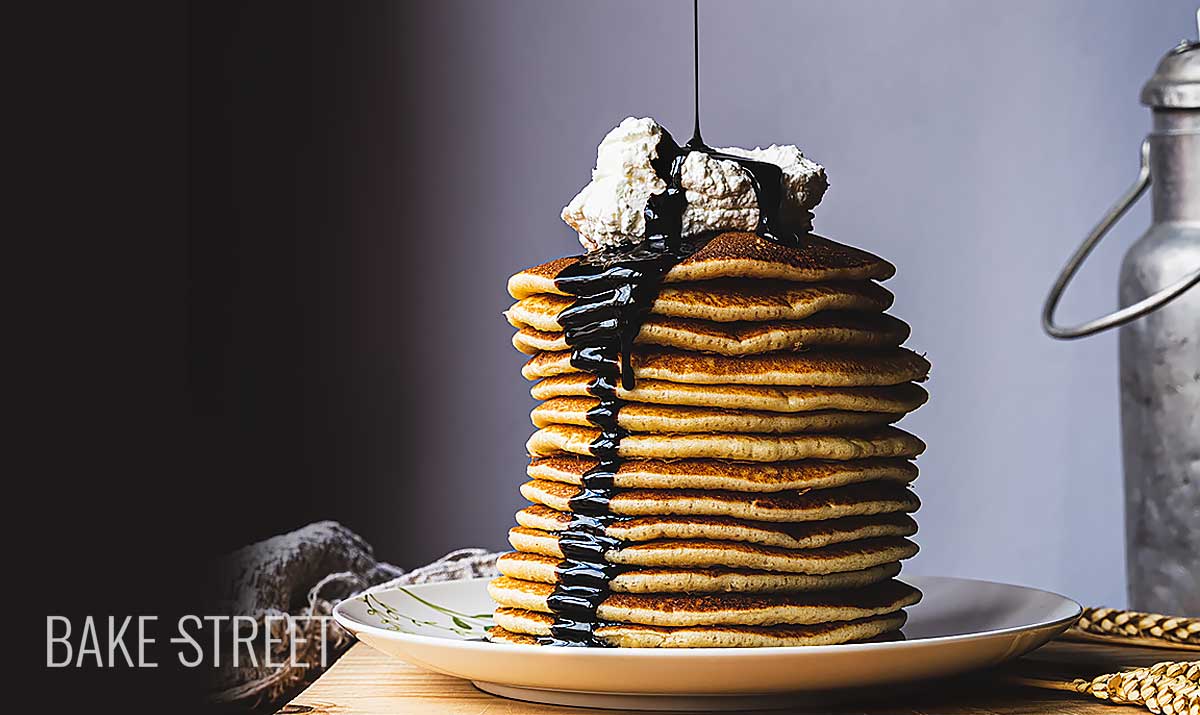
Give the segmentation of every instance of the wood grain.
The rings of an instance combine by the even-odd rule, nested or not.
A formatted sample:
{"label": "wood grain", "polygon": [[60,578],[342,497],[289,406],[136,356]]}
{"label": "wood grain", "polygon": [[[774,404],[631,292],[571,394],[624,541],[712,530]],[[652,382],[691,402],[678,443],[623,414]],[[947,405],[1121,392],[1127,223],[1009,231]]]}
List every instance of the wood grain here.
{"label": "wood grain", "polygon": [[[1146,712],[1133,706],[1114,706],[1085,695],[1012,685],[1011,676],[1060,680],[1088,678],[1126,668],[1148,665],[1165,660],[1186,660],[1194,657],[1193,651],[1056,641],[1008,665],[958,678],[883,691],[872,701],[832,710],[823,706],[820,712],[844,715],[1032,715],[1053,713],[1057,715],[1116,715]],[[467,715],[611,715],[616,711],[549,706],[510,700],[481,693],[466,681],[421,670],[389,657],[361,643],[354,646],[320,678],[279,712],[294,715],[379,715],[397,713]]]}

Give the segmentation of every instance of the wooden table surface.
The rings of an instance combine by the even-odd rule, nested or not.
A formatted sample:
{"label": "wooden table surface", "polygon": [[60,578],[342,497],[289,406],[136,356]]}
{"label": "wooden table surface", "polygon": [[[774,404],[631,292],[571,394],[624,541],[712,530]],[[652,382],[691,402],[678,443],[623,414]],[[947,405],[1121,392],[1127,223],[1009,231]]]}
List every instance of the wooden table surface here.
{"label": "wooden table surface", "polygon": [[[1148,712],[1140,706],[1114,706],[1087,695],[1014,685],[1009,679],[1013,675],[1067,681],[1077,677],[1086,678],[1166,660],[1196,660],[1197,652],[1057,641],[1003,667],[934,683],[926,683],[907,691],[893,690],[882,692],[877,699],[839,708],[822,707],[820,712],[841,715],[1021,715],[1048,713],[1063,715],[1132,715]],[[279,713],[320,715],[349,714],[393,714],[510,715],[611,715],[617,711],[551,706],[504,699],[478,691],[469,682],[423,670],[393,659],[359,642]]]}

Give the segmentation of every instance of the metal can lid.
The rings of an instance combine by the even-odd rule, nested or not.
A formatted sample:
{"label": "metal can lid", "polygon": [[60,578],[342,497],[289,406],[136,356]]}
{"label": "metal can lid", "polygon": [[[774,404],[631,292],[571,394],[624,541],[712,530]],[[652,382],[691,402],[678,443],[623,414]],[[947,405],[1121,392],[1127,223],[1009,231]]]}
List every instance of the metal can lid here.
{"label": "metal can lid", "polygon": [[1155,73],[1142,89],[1140,98],[1142,103],[1153,108],[1200,108],[1200,42],[1183,40],[1161,60]]}

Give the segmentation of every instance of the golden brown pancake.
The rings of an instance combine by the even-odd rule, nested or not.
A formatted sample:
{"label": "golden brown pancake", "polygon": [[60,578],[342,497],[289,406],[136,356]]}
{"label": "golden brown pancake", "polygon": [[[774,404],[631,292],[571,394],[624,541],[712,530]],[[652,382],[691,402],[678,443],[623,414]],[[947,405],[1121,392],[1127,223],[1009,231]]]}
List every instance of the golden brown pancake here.
{"label": "golden brown pancake", "polygon": [[[722,593],[728,592],[769,593],[844,589],[861,587],[887,580],[900,574],[900,563],[892,562],[853,571],[815,574],[731,568],[673,567],[629,568],[608,581],[610,589],[618,593]],[[511,552],[500,556],[496,567],[502,575],[521,580],[554,584],[559,582],[559,569],[565,562],[558,558],[531,553]]]}
{"label": "golden brown pancake", "polygon": [[[822,283],[836,281],[885,280],[896,273],[893,265],[875,255],[813,234],[803,237],[799,246],[791,247],[776,243],[749,232],[727,232],[718,235],[705,246],[671,268],[664,277],[664,283],[674,283],[733,278],[772,279],[809,283]],[[558,259],[526,269],[508,279],[508,291],[513,298],[519,299],[538,293],[564,294],[553,281],[561,271],[577,262],[579,257],[571,256]]]}
{"label": "golden brown pancake", "polygon": [[[617,453],[623,458],[646,458],[659,459],[700,458],[760,462],[774,462],[811,459],[847,460],[874,457],[914,457],[923,452],[925,445],[915,436],[893,427],[887,427],[880,430],[856,435],[810,434],[788,434],[780,435],[725,433],[709,434],[630,434],[622,439]],[[599,430],[567,425],[551,425],[540,429],[531,436],[526,445],[528,453],[535,458],[563,452],[590,456],[590,445],[600,434]]]}
{"label": "golden brown pancake", "polygon": [[[828,351],[784,352],[732,357],[659,348],[634,350],[630,360],[635,378],[691,384],[729,384],[844,387],[894,385],[926,379],[930,366],[924,358],[905,348],[895,348],[873,352],[834,352]],[[521,372],[529,380],[558,375],[583,372],[570,363],[570,351],[540,353],[529,359]]]}
{"label": "golden brown pancake", "polygon": [[[801,321],[776,321],[756,323],[720,323],[674,318],[652,318],[641,324],[635,343],[732,356],[823,347],[848,349],[855,348],[869,349],[899,346],[909,335],[909,326],[889,315],[862,315],[839,313],[827,313]],[[547,351],[566,351],[569,347],[562,331],[543,331],[523,327],[513,336],[513,345],[520,351],[529,355]]]}
{"label": "golden brown pancake", "polygon": [[[845,517],[916,511],[921,503],[912,491],[901,485],[885,482],[875,482],[828,489],[767,494],[679,489],[635,489],[618,491],[609,501],[609,512],[619,516],[683,515],[696,516],[722,516],[753,521],[782,522],[821,521]],[[570,500],[581,493],[582,488],[558,482],[533,480],[520,485],[521,494],[529,501],[563,512],[571,511]]]}
{"label": "golden brown pancake", "polygon": [[[627,623],[608,623],[596,626],[595,636],[609,646],[635,648],[765,647],[833,645],[871,639],[899,629],[905,624],[906,616],[903,610],[893,613],[856,620],[811,625],[743,626],[726,625],[678,627],[650,626]],[[497,643],[539,645],[537,636],[549,636],[555,618],[546,614],[519,609],[499,608],[495,614],[495,626],[489,630],[488,639]]]}
{"label": "golden brown pancake", "polygon": [[[607,536],[627,542],[640,542],[668,539],[732,540],[790,549],[811,549],[833,544],[872,538],[912,536],[917,530],[916,522],[905,513],[895,512],[876,515],[794,523],[757,521],[720,516],[674,515],[655,515],[625,518],[606,525],[604,532]],[[569,528],[574,518],[570,512],[561,512],[542,505],[532,505],[516,513],[518,526],[549,532],[560,532]]]}
{"label": "golden brown pancake", "polygon": [[[796,321],[826,311],[850,311],[860,313],[881,313],[891,306],[893,297],[888,290],[872,282],[813,284],[804,284],[779,281],[734,279],[662,286],[650,309],[650,315],[720,322]],[[544,331],[561,331],[562,327],[556,317],[573,304],[574,298],[570,296],[539,293],[519,300],[504,314],[515,328],[528,327]]]}
{"label": "golden brown pancake", "polygon": [[[877,480],[904,484],[916,479],[918,472],[916,465],[902,459],[869,458],[840,461],[814,459],[801,461],[766,463],[735,462],[707,459],[677,459],[671,460],[649,459],[627,460],[620,465],[614,476],[615,487],[621,488],[722,490],[763,493],[809,489],[821,489]],[[560,454],[533,460],[527,469],[527,475],[534,479],[581,485],[583,474],[598,465],[599,461],[592,457]]]}
{"label": "golden brown pancake", "polygon": [[[639,380],[631,391],[617,385],[617,397],[628,402],[783,412],[800,412],[830,409],[863,412],[907,413],[921,406],[928,398],[927,392],[915,383],[873,387],[779,387],[752,385],[692,385],[656,380]],[[586,373],[574,373],[545,378],[531,386],[531,395],[538,400],[548,400],[555,397],[590,396],[588,388],[594,378]]]}
{"label": "golden brown pancake", "polygon": [[[628,566],[654,568],[709,568],[718,567],[792,573],[823,574],[856,571],[909,558],[917,553],[918,547],[913,541],[899,537],[885,537],[831,545],[814,549],[785,549],[737,541],[692,539],[661,540],[628,544],[605,553],[605,559],[610,563]],[[516,551],[561,559],[566,558],[560,548],[557,534],[515,526],[509,533],[509,542]]]}
{"label": "golden brown pancake", "polygon": [[[628,403],[621,408],[617,416],[618,425],[627,431],[645,433],[705,433],[709,432],[788,433],[845,431],[856,432],[880,427],[900,419],[905,415],[898,414],[828,410],[788,413],[696,407]],[[600,405],[599,400],[585,397],[562,397],[548,400],[537,406],[531,413],[533,425],[540,427],[557,424],[590,427],[588,411]]]}
{"label": "golden brown pancake", "polygon": [[[652,317],[643,322],[635,339],[636,344],[661,346],[731,356],[747,355],[786,350],[800,350],[817,347],[873,349],[898,346],[908,338],[908,325],[890,315],[829,312],[798,321],[720,323],[682,318]],[[530,355],[543,351],[562,351],[570,349],[562,331],[545,331],[524,327],[513,336],[513,345],[520,351]]]}
{"label": "golden brown pancake", "polygon": [[[811,624],[853,620],[894,612],[920,601],[920,591],[902,582],[890,580],[860,588],[843,590],[770,594],[727,593],[719,594],[610,594],[601,602],[597,611],[598,620],[661,626],[731,625],[767,626],[781,624]],[[554,589],[553,585],[501,576],[488,583],[488,592],[501,607],[551,613],[546,600]]]}

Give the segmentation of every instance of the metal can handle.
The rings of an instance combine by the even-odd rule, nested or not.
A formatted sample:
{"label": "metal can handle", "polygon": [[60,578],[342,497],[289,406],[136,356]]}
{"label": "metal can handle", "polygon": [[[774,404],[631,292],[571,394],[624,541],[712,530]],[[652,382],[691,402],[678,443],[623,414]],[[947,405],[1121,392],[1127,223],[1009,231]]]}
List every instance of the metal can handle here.
{"label": "metal can handle", "polygon": [[1085,260],[1102,238],[1111,228],[1145,192],[1151,182],[1149,159],[1150,147],[1148,138],[1142,143],[1140,169],[1137,179],[1131,187],[1105,215],[1070,258],[1058,276],[1045,301],[1042,314],[1042,325],[1045,332],[1054,338],[1069,339],[1084,337],[1126,324],[1153,311],[1169,302],[1200,282],[1200,268],[1195,269],[1176,281],[1153,294],[1131,305],[1096,319],[1074,326],[1067,327],[1058,325],[1054,322],[1054,313],[1064,291]]}

